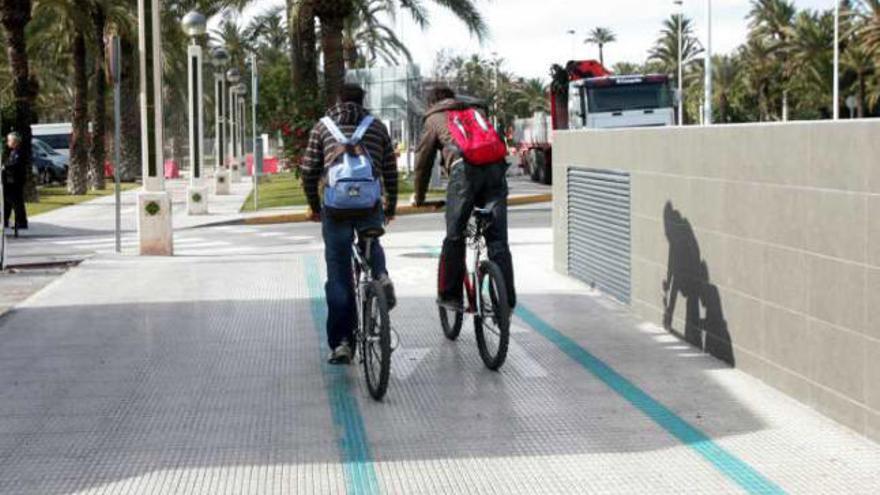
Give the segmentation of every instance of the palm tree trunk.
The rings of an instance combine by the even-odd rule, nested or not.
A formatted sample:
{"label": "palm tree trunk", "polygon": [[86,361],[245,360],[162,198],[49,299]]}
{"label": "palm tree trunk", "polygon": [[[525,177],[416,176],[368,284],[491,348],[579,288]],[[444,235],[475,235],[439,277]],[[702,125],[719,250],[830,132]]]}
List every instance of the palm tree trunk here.
{"label": "palm tree trunk", "polygon": [[74,86],[71,145],[70,150],[70,160],[68,178],[68,193],[75,195],[81,195],[87,193],[87,179],[88,163],[87,142],[88,136],[87,129],[88,111],[87,104],[88,90],[85,35],[80,31],[75,34],[73,46]]}
{"label": "palm tree trunk", "polygon": [[314,5],[311,0],[288,0],[288,9],[290,22],[291,54],[293,90],[297,94],[311,94],[316,95],[318,91],[317,62],[317,41]]}
{"label": "palm tree trunk", "polygon": [[604,68],[604,61],[603,44],[599,43],[601,44],[598,44],[599,51],[600,65],[602,65]]}
{"label": "palm tree trunk", "polygon": [[332,105],[337,101],[345,76],[345,70],[343,40],[344,21],[353,11],[353,5],[351,0],[334,0],[329,2],[325,0],[317,4],[316,13],[321,23],[321,42],[324,58],[324,83],[325,95],[328,105]]}
{"label": "palm tree trunk", "polygon": [[94,5],[92,13],[95,41],[94,79],[95,89],[92,141],[89,155],[89,185],[91,189],[100,190],[105,189],[104,165],[106,154],[106,94],[107,86],[104,69],[105,59],[104,32],[106,21],[106,16],[102,6]]}
{"label": "palm tree trunk", "polygon": [[[123,104],[120,124],[121,132],[120,140],[121,163],[114,165],[119,167],[120,178],[124,181],[133,181],[140,175],[141,169],[140,107],[136,104]],[[139,97],[139,74],[137,45],[126,38],[121,38],[122,59],[121,86],[120,90],[122,102],[137,102]]]}
{"label": "palm tree trunk", "polygon": [[[37,92],[36,82],[32,80],[29,71],[29,62],[26,43],[26,28],[31,19],[31,0],[0,0],[0,21],[3,27],[4,38],[12,76],[12,91],[15,99],[14,106],[14,123],[15,129],[22,137],[21,152],[26,163],[30,163],[32,159],[31,135],[31,124],[35,121],[33,113],[33,102]],[[31,167],[26,167],[25,197],[29,201],[38,201],[36,186]]]}
{"label": "palm tree trunk", "polygon": [[865,118],[865,107],[866,85],[866,78],[864,72],[858,72],[858,84],[857,107],[857,114],[858,118]]}

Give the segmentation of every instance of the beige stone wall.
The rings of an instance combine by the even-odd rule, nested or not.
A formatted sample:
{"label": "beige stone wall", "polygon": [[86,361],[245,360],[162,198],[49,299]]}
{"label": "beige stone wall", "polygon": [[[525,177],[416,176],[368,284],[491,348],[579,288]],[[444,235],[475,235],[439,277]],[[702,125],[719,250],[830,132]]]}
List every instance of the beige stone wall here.
{"label": "beige stone wall", "polygon": [[[670,245],[685,261],[672,261],[676,268],[704,261],[707,273],[699,274],[692,269],[678,279],[696,278],[701,292],[710,298],[700,300],[699,313],[689,326],[725,327],[736,366],[873,439],[880,439],[880,121],[860,121],[571,132],[557,133],[554,144],[554,191],[555,267],[566,272],[566,170],[571,167],[624,169],[632,174],[632,309],[645,319],[662,324],[665,306],[662,285],[668,274]],[[684,334],[688,325],[686,298],[679,294],[671,330]],[[712,301],[705,289],[714,290],[718,301]],[[716,313],[707,315],[708,303]]]}

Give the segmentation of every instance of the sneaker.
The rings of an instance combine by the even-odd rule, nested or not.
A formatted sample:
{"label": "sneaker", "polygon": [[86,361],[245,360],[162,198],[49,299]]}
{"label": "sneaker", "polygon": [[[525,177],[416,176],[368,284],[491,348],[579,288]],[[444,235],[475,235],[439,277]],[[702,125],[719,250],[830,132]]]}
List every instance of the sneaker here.
{"label": "sneaker", "polygon": [[344,342],[333,350],[328,358],[328,363],[335,365],[349,365],[352,361],[353,355],[351,347],[348,342]]}
{"label": "sneaker", "polygon": [[394,286],[391,280],[387,274],[383,274],[379,280],[380,283],[385,293],[387,305],[389,311],[393,309],[396,305],[396,296]]}
{"label": "sneaker", "polygon": [[463,312],[464,310],[462,301],[455,299],[446,299],[438,297],[437,302],[438,306],[450,311],[457,312]]}

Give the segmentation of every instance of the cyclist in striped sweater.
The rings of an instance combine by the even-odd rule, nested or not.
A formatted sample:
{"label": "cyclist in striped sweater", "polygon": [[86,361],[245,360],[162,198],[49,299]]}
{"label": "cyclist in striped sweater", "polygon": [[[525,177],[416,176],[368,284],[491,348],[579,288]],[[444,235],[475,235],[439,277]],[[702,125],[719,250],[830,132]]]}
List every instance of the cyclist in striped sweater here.
{"label": "cyclist in striped sweater", "polygon": [[[311,132],[305,158],[302,165],[303,186],[311,209],[311,220],[322,224],[327,269],[326,296],[328,307],[327,336],[331,354],[328,360],[332,364],[350,364],[352,357],[352,334],[357,325],[351,256],[352,243],[356,231],[372,227],[381,227],[395,217],[398,187],[398,175],[394,146],[385,125],[375,119],[367,128],[357,147],[367,153],[374,168],[374,176],[382,178],[384,197],[373,209],[362,212],[348,212],[324,208],[319,190],[326,179],[328,171],[335,164],[340,152],[339,141],[324,122],[318,122]],[[363,106],[365,93],[358,85],[347,84],[342,87],[338,103],[328,110],[327,116],[343,135],[350,138],[369,114]],[[384,251],[377,240],[372,249],[373,274],[383,283],[390,309],[396,302],[393,287],[386,268]]]}

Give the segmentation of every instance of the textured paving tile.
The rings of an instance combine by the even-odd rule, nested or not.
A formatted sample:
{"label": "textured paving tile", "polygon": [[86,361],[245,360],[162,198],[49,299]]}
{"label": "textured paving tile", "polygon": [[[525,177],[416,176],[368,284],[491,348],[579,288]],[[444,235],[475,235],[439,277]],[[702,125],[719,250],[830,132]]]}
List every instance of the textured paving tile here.
{"label": "textured paving tile", "polygon": [[[256,257],[240,254],[168,259],[107,258],[90,261],[68,274],[0,323],[0,494],[226,494],[355,493],[357,472],[369,477],[376,492],[400,494],[517,493],[741,493],[740,486],[566,355],[556,345],[518,317],[509,361],[499,374],[482,368],[469,321],[458,342],[447,342],[440,331],[432,294],[436,260],[409,256],[439,242],[435,233],[390,234],[385,240],[400,302],[392,317],[402,345],[394,356],[394,373],[386,401],[377,404],[368,398],[360,368],[327,371],[313,318],[314,300],[322,291],[308,284],[308,270],[321,269],[315,245],[290,242],[283,250]],[[523,304],[730,453],[792,493],[877,493],[880,489],[880,448],[739,372],[727,368],[633,319],[626,310],[549,271],[549,230],[517,231],[516,258]],[[353,398],[366,441],[363,463],[344,465],[340,448],[351,424],[334,423],[333,400]],[[222,235],[281,240],[280,236],[251,235],[274,228]]]}

